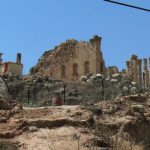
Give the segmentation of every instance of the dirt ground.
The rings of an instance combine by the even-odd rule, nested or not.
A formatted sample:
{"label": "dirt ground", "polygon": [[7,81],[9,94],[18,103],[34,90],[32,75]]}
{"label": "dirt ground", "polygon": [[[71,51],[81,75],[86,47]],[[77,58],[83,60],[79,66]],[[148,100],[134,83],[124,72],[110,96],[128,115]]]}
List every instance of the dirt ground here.
{"label": "dirt ground", "polygon": [[[82,129],[73,127],[69,127],[65,126],[66,127],[61,127],[53,129],[47,129],[49,128],[40,129],[36,132],[34,132],[31,134],[30,132],[26,132],[19,136],[14,139],[14,140],[19,142],[21,147],[20,146],[20,150],[26,150],[24,149],[33,150],[62,150],[60,149],[67,150],[77,150],[78,148],[78,142],[79,142],[79,146],[81,150],[88,150],[89,148],[84,145],[86,142],[88,140],[92,138],[93,138],[92,134],[82,133]],[[76,134],[80,134],[81,137],[80,137],[79,141],[73,136]]]}
{"label": "dirt ground", "polygon": [[90,139],[94,138],[94,136],[88,128],[88,124],[86,125],[87,122],[91,115],[91,113],[87,111],[83,110],[81,106],[63,106],[59,107],[52,107],[30,108],[24,108],[22,113],[17,114],[7,122],[0,125],[0,131],[1,135],[0,136],[8,139],[9,138],[11,142],[19,143],[19,150],[61,150],[59,149],[66,150],[74,150],[78,149],[78,145],[81,150],[86,150],[93,149],[90,147],[86,147],[87,143]]}
{"label": "dirt ground", "polygon": [[[107,149],[112,150],[117,147],[117,149],[122,150],[143,150],[150,147],[149,140],[150,135],[148,131],[150,130],[150,97],[128,96],[130,97],[124,97],[121,99],[117,99],[113,101],[104,101],[88,106],[53,106],[47,107],[29,108],[25,107],[19,112],[13,115],[5,122],[0,122],[0,140],[3,139],[8,140],[17,144],[18,142],[19,150],[81,150],[92,150],[96,149],[98,150],[105,147]],[[145,143],[141,144],[144,138]],[[5,114],[10,114],[6,111]],[[1,111],[2,115],[4,112]]]}

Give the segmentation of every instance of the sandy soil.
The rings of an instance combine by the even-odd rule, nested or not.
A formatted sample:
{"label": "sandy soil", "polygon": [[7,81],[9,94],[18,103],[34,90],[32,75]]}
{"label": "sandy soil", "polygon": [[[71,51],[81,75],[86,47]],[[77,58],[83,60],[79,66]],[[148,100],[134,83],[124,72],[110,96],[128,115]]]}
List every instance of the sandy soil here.
{"label": "sandy soil", "polygon": [[[79,122],[85,122],[89,119],[90,113],[89,111],[83,110],[81,106],[62,106],[60,107],[53,107],[29,108],[25,108],[24,107],[23,112],[19,113],[14,116],[8,121],[5,123],[1,123],[0,128],[0,133],[3,133],[7,138],[7,135],[10,139],[10,141],[11,141],[19,143],[19,150],[73,150],[77,150],[79,145],[80,150],[89,150],[90,148],[86,146],[87,141],[93,138],[94,137],[90,130],[84,125],[80,124],[78,126],[78,121]],[[35,131],[31,131],[29,128],[34,124],[38,126],[38,122],[43,122],[43,125],[45,122],[46,120],[47,127],[35,127],[36,129]],[[26,130],[18,134],[18,130],[22,130],[23,127]],[[76,126],[72,124],[75,120],[77,122]],[[76,136],[80,136],[78,141]],[[69,124],[68,123],[71,119],[71,123],[71,124]],[[61,122],[65,121],[64,122],[61,126]],[[11,136],[15,136],[12,139]],[[68,122],[64,120],[69,120]],[[58,122],[54,122],[57,121],[58,119]]]}
{"label": "sandy soil", "polygon": [[85,147],[84,143],[86,143],[86,141],[94,137],[93,136],[93,135],[88,133],[88,134],[81,133],[83,129],[76,128],[72,127],[59,127],[61,128],[51,129],[40,129],[36,132],[31,133],[29,132],[24,133],[21,135],[15,138],[15,141],[18,141],[20,144],[21,145],[20,150],[26,150],[24,149],[33,150],[77,150],[78,148],[78,138],[77,140],[74,136],[75,134],[79,134],[81,136],[79,142],[79,146],[80,150],[87,150],[90,148]]}

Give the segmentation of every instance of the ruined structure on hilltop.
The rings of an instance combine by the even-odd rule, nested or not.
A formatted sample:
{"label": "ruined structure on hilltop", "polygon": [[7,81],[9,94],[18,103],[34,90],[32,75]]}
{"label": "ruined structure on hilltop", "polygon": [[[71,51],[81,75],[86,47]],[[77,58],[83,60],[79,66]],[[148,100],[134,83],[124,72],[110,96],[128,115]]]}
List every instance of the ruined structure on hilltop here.
{"label": "ruined structure on hilltop", "polygon": [[105,64],[101,50],[101,37],[95,36],[88,42],[82,41],[79,42],[75,40],[68,40],[65,42],[56,47],[55,48],[54,50],[46,51],[41,58],[38,63],[35,67],[31,68],[31,74],[37,73],[43,76],[48,76],[56,79],[73,80],[78,80],[83,75],[87,75],[88,73],[92,73],[94,74],[99,73],[104,74],[105,72]]}
{"label": "ruined structure on hilltop", "polygon": [[21,76],[23,68],[23,64],[21,62],[21,55],[19,52],[17,55],[16,62],[3,62],[2,59],[2,53],[0,53],[0,75],[5,74],[10,74],[8,73],[15,74],[20,74]]}
{"label": "ruined structure on hilltop", "polygon": [[[132,55],[132,56],[129,61],[126,62],[127,68],[127,76],[139,85],[145,88],[149,87],[150,85],[150,72],[148,68],[148,61],[145,57],[142,62],[142,59],[137,59],[139,58],[135,55]],[[150,58],[149,60],[149,65],[150,63]],[[142,66],[143,63],[143,68]],[[150,64],[149,67],[150,69]]]}

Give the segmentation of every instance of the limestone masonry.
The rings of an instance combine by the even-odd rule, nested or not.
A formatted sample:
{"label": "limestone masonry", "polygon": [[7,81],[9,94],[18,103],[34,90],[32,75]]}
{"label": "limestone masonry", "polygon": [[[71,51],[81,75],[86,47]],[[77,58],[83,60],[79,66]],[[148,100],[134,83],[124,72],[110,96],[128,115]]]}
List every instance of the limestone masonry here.
{"label": "limestone masonry", "polygon": [[105,74],[105,64],[102,53],[101,48],[101,37],[95,36],[94,36],[89,42],[72,40],[68,40],[65,42],[56,47],[55,48],[54,50],[46,51],[41,58],[36,66],[31,69],[31,73],[33,74],[37,73],[42,75],[43,76],[48,76],[56,79],[73,80],[78,80],[81,76],[86,75],[90,73],[94,74],[98,73]]}

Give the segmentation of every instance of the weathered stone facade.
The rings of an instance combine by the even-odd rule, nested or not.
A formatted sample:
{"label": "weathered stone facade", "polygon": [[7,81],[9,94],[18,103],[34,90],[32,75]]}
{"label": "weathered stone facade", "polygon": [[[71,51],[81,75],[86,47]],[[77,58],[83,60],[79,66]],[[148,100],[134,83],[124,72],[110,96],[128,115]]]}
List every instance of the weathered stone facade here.
{"label": "weathered stone facade", "polygon": [[17,74],[22,75],[23,68],[23,64],[21,62],[21,55],[22,54],[18,53],[16,58],[16,62],[3,62],[1,56],[2,58],[2,53],[0,53],[0,75],[5,74],[9,74],[9,73],[13,74]]}
{"label": "weathered stone facade", "polygon": [[148,59],[144,58],[142,62],[142,59],[137,59],[139,58],[135,55],[132,55],[131,59],[130,60],[126,62],[127,68],[127,76],[135,82],[140,86],[144,88],[146,88],[150,86],[150,58],[149,61],[149,68],[148,65]]}
{"label": "weathered stone facade", "polygon": [[56,79],[73,80],[78,80],[83,75],[87,75],[88,73],[92,73],[94,74],[99,73],[104,74],[105,72],[105,65],[103,57],[101,50],[101,37],[95,36],[88,42],[82,41],[79,42],[75,40],[68,40],[58,46],[56,46],[54,50],[46,51],[41,58],[38,63],[35,67],[31,68],[31,74],[35,74],[37,73],[43,76],[48,76]]}

